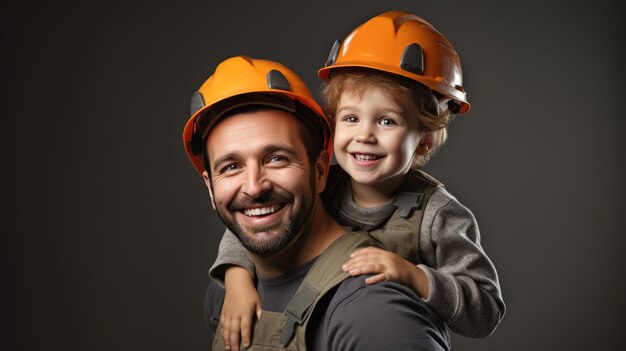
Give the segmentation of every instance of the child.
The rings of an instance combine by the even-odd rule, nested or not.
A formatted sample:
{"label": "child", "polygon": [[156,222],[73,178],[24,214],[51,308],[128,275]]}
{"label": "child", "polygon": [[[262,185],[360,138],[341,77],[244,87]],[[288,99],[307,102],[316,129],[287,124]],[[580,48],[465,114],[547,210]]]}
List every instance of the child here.
{"label": "child", "polygon": [[[342,268],[350,275],[374,274],[365,280],[369,284],[389,280],[411,287],[433,308],[454,332],[471,337],[483,337],[492,333],[505,312],[495,268],[481,247],[478,228],[472,213],[447,192],[440,183],[419,170],[445,141],[447,136],[446,126],[455,114],[467,112],[469,108],[462,86],[460,61],[451,44],[427,22],[417,16],[400,12],[388,12],[373,18],[353,31],[342,45],[336,41],[326,65],[318,73],[326,82],[323,93],[327,115],[335,121],[334,153],[339,165],[345,172],[332,170],[325,194],[327,208],[339,223],[354,230],[367,230],[390,251],[374,248],[365,248],[355,252]],[[254,311],[259,315],[261,308],[251,275],[254,268],[235,237],[227,233],[221,243],[218,258],[211,272],[215,279],[225,278],[226,293],[220,321],[233,349],[238,349],[240,334],[246,347],[249,343]],[[423,183],[426,188],[414,195],[415,182]]]}

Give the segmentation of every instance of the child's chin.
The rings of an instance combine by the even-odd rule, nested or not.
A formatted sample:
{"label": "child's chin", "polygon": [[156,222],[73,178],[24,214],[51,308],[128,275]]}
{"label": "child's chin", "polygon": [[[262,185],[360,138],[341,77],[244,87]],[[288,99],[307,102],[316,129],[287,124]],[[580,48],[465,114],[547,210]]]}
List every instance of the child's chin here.
{"label": "child's chin", "polygon": [[361,174],[351,174],[352,180],[357,183],[363,185],[374,185],[380,182],[381,180],[380,178],[373,175]]}

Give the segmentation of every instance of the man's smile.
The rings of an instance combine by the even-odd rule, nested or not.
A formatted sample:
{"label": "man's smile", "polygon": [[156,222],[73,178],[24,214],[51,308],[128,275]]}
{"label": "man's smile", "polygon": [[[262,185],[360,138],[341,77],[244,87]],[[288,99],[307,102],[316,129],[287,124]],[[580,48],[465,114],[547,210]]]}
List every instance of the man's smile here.
{"label": "man's smile", "polygon": [[281,209],[286,204],[275,204],[267,206],[256,208],[247,209],[243,210],[244,215],[251,217],[258,216],[262,216],[266,215],[271,214]]}

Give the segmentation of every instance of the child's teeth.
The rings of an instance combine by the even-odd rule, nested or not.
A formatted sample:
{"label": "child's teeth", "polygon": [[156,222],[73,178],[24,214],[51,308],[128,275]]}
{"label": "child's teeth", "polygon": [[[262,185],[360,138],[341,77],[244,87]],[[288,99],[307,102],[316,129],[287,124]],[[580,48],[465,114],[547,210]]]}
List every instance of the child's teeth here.
{"label": "child's teeth", "polygon": [[375,155],[369,155],[359,154],[355,154],[355,155],[358,160],[365,161],[378,159],[379,157]]}

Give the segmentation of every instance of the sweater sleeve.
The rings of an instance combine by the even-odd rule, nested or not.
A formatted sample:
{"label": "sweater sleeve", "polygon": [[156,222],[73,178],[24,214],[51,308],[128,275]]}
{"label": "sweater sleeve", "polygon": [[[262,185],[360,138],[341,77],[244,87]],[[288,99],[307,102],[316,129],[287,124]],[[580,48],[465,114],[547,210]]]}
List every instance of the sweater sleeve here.
{"label": "sweater sleeve", "polygon": [[430,287],[429,298],[424,301],[438,312],[452,331],[467,337],[486,337],[493,332],[505,313],[505,306],[501,293],[496,269],[480,244],[480,235],[476,220],[470,210],[462,205],[444,189],[438,189],[431,197],[426,207],[422,224],[420,240],[420,252],[424,264],[417,265],[426,273]]}
{"label": "sweater sleeve", "polygon": [[217,258],[209,272],[210,277],[222,287],[224,286],[225,270],[229,265],[237,265],[242,267],[249,271],[254,277],[254,265],[247,251],[242,245],[238,238],[228,229],[226,229],[219,246]]}

